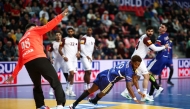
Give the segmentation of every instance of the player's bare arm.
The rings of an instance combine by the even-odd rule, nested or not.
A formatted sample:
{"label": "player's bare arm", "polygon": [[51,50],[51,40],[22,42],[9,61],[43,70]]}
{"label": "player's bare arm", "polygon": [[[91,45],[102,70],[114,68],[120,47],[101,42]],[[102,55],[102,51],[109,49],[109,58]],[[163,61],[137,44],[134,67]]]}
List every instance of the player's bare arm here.
{"label": "player's bare arm", "polygon": [[144,98],[145,97],[145,93],[144,95],[140,90],[138,82],[139,78],[139,76],[135,75],[133,75],[132,80],[133,80],[133,84],[134,84],[138,92],[141,96],[142,97]]}
{"label": "player's bare arm", "polygon": [[139,99],[138,101],[137,99],[132,88],[132,82],[126,82],[126,86],[129,92],[129,93],[133,99],[136,103],[140,103]]}
{"label": "player's bare arm", "polygon": [[62,41],[59,46],[59,50],[58,48],[59,52],[59,53],[66,62],[68,61],[68,58],[64,55],[62,51],[63,47]]}

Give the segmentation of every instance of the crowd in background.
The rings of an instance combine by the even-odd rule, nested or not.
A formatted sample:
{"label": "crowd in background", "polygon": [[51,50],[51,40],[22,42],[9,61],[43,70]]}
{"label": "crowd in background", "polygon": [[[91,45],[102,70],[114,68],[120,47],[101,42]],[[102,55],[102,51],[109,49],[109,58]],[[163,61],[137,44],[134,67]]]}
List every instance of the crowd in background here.
{"label": "crowd in background", "polygon": [[[44,42],[44,48],[45,52],[50,43],[55,40],[55,31],[58,31],[62,33],[63,38],[67,36],[66,28],[69,26],[73,26],[75,29],[75,38],[80,39],[86,32],[88,27],[93,27],[93,36],[95,39],[95,44],[97,47],[94,52],[93,57],[98,60],[103,59],[129,59],[135,49],[136,44],[140,36],[146,32],[142,30],[143,26],[151,25],[155,27],[155,33],[158,29],[160,23],[167,23],[169,36],[173,42],[176,48],[178,48],[181,52],[185,54],[190,58],[190,29],[190,9],[183,9],[178,6],[174,1],[170,7],[169,3],[166,0],[163,4],[159,4],[157,0],[149,7],[144,8],[145,10],[143,18],[139,18],[138,20],[142,20],[146,25],[136,24],[133,23],[135,19],[132,19],[131,13],[124,11],[120,11],[118,5],[108,1],[110,0],[105,0],[100,4],[95,2],[90,4],[86,3],[83,3],[79,0],[0,0],[0,61],[16,61],[19,57],[17,44],[25,32],[24,27],[29,23],[34,23],[40,26],[45,25],[49,21],[62,12],[62,10],[68,7],[70,12],[69,16],[63,18],[61,23],[52,30],[43,36]],[[155,56],[155,53],[151,52],[147,56],[147,58],[151,58]],[[151,39],[154,43],[157,37],[155,35]]]}

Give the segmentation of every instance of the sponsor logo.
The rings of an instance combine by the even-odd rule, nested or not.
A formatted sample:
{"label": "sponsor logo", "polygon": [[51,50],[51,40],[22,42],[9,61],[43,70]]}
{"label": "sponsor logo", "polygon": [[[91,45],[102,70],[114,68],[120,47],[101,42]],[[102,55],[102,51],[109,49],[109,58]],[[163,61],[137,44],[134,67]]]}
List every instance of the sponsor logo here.
{"label": "sponsor logo", "polygon": [[178,76],[181,77],[190,77],[190,60],[178,60]]}
{"label": "sponsor logo", "polygon": [[[7,77],[10,77],[11,76],[14,69],[15,69],[16,63],[12,62],[14,63],[0,63],[0,84],[8,84],[4,82],[9,78]],[[17,84],[17,76],[11,83],[7,83],[10,84]]]}
{"label": "sponsor logo", "polygon": [[[45,84],[46,83],[50,83],[43,77],[42,76],[41,83]],[[58,72],[57,74],[58,76],[58,78],[61,82],[61,72]]]}

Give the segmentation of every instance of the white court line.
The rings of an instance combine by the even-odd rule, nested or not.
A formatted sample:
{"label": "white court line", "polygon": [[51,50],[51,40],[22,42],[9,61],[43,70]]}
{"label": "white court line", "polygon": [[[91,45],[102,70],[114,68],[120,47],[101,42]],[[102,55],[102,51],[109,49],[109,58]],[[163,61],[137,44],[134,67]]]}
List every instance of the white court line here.
{"label": "white court line", "polygon": [[190,96],[190,94],[188,94],[185,96]]}
{"label": "white court line", "polygon": [[178,95],[183,95],[181,94],[175,94]]}

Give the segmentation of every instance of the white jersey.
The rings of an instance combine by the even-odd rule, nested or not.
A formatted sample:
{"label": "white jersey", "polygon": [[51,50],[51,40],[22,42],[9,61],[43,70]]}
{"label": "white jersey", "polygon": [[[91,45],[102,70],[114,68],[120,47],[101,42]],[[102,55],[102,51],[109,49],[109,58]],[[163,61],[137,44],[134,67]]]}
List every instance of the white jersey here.
{"label": "white jersey", "polygon": [[135,50],[132,56],[135,55],[139,55],[143,60],[145,58],[149,50],[149,47],[152,43],[149,37],[145,34],[140,37],[135,49]]}
{"label": "white jersey", "polygon": [[[59,48],[60,42],[54,41],[52,43],[53,50],[52,53],[53,58],[57,58],[55,59],[59,58],[57,59],[62,59],[61,55],[59,53]],[[63,50],[62,49],[62,51],[63,51]]]}
{"label": "white jersey", "polygon": [[92,60],[92,55],[94,50],[95,40],[92,36],[90,37],[86,35],[84,35],[81,40],[80,42],[81,50],[81,55],[84,57],[89,56]]}
{"label": "white jersey", "polygon": [[76,55],[78,51],[78,45],[79,47],[78,43],[78,39],[74,38],[75,37],[69,38],[71,37],[67,37],[63,39],[62,44],[64,52],[64,54],[68,59],[68,61],[77,61],[77,59]]}

